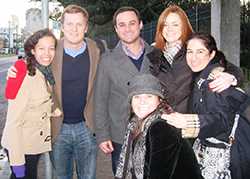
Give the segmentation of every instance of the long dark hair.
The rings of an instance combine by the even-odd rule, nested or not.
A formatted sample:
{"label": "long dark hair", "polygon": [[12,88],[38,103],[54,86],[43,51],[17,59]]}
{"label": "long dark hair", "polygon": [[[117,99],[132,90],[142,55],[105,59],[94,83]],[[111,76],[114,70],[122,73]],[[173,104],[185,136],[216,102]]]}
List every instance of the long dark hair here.
{"label": "long dark hair", "polygon": [[160,97],[160,103],[155,110],[154,110],[145,117],[142,119],[138,120],[138,119],[132,109],[133,108],[131,108],[129,120],[130,121],[132,120],[137,123],[137,127],[134,127],[136,128],[132,131],[133,137],[134,138],[136,138],[139,133],[141,132],[142,122],[150,116],[150,115],[158,113],[160,115],[164,113],[165,114],[169,114],[174,112],[173,108],[171,107],[165,99],[161,99]]}
{"label": "long dark hair", "polygon": [[188,44],[190,40],[195,39],[201,40],[202,41],[204,46],[205,46],[207,50],[208,48],[209,53],[213,53],[211,52],[215,51],[215,55],[214,59],[218,60],[220,64],[224,66],[225,68],[226,64],[226,58],[223,52],[219,50],[218,50],[216,42],[213,36],[207,33],[199,32],[195,32],[197,33],[193,33],[187,40],[186,45]]}
{"label": "long dark hair", "polygon": [[45,29],[43,29],[36,32],[27,39],[24,44],[25,56],[25,57],[27,64],[28,73],[30,76],[34,76],[36,74],[36,70],[35,66],[36,62],[35,56],[33,55],[31,51],[34,49],[40,39],[44,37],[51,37],[53,38],[55,42],[55,47],[57,42],[56,38],[52,32],[47,28]]}

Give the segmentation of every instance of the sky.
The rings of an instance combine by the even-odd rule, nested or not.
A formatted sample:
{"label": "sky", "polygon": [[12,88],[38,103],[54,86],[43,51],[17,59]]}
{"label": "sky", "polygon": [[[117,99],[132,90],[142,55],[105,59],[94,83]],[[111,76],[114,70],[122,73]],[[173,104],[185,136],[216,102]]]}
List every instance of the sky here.
{"label": "sky", "polygon": [[0,27],[8,27],[8,22],[10,18],[11,15],[15,15],[17,16],[19,21],[20,27],[24,27],[25,25],[25,14],[26,10],[32,7],[37,7],[37,3],[29,3],[30,0],[0,0],[1,5],[0,6]]}
{"label": "sky", "polygon": [[[0,0],[1,1],[0,10],[0,27],[8,27],[8,21],[10,20],[10,16],[12,15],[16,15],[18,17],[19,23],[20,28],[25,26],[25,13],[27,9],[34,7],[39,7],[40,5],[40,3],[32,2],[29,1],[31,0]],[[245,0],[245,2],[249,1],[250,0]],[[243,0],[241,0],[242,3]]]}

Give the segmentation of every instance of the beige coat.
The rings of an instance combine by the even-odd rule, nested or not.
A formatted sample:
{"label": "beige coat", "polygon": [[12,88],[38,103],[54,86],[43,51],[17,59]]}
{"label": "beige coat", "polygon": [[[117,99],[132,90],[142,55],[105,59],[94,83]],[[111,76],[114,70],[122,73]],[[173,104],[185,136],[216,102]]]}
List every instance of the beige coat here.
{"label": "beige coat", "polygon": [[25,162],[24,154],[38,154],[52,150],[51,149],[51,142],[50,121],[52,101],[51,94],[51,90],[44,77],[42,73],[38,70],[36,70],[36,75],[32,76],[26,75],[18,93],[14,100],[8,100],[8,105],[7,118],[1,142],[2,146],[8,150],[9,154],[10,165],[23,165]]}
{"label": "beige coat", "polygon": [[[87,95],[86,104],[85,108],[83,112],[86,120],[86,125],[91,129],[93,129],[93,113],[93,87],[96,74],[97,66],[99,62],[100,58],[100,51],[97,46],[95,42],[93,40],[86,38],[87,48],[89,53],[90,61],[90,68],[89,73],[88,88]],[[64,49],[63,46],[64,41],[62,39],[58,41],[56,52],[56,56],[52,63],[52,68],[53,74],[55,78],[56,83],[55,84],[55,95],[58,100],[58,106],[60,107],[61,111],[63,111],[62,106],[62,74],[63,52]],[[63,120],[63,115],[59,117],[53,117],[51,121],[52,121],[52,141],[55,141],[56,138],[59,133]]]}

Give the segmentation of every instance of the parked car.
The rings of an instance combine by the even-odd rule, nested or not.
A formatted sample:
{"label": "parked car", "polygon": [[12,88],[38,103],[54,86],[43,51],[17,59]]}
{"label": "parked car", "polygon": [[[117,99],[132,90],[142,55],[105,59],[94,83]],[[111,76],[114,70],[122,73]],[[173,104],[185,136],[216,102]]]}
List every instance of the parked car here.
{"label": "parked car", "polygon": [[8,48],[1,48],[0,50],[0,54],[8,54]]}
{"label": "parked car", "polygon": [[18,50],[17,57],[18,55],[18,59],[23,58],[25,55],[24,48],[19,48]]}

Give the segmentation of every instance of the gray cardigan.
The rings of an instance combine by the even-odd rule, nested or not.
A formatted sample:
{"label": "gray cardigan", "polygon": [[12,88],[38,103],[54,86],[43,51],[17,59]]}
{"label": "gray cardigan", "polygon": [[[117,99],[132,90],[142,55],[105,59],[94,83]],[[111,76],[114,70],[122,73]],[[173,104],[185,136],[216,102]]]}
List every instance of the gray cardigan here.
{"label": "gray cardigan", "polygon": [[136,74],[141,73],[149,73],[149,60],[146,55],[148,53],[152,50],[152,47],[145,43],[145,52],[143,61],[140,72],[137,69],[123,50],[121,42],[119,42],[117,46],[112,51],[107,53],[103,55],[98,67],[94,90],[94,126],[96,134],[98,145],[102,142],[107,140],[111,140],[117,143],[122,144],[125,133],[125,129],[127,125],[127,121],[129,113],[128,106],[129,108],[128,97],[128,83]]}

